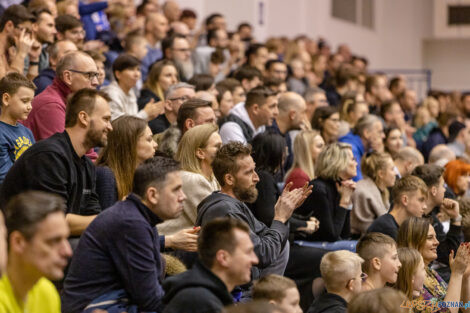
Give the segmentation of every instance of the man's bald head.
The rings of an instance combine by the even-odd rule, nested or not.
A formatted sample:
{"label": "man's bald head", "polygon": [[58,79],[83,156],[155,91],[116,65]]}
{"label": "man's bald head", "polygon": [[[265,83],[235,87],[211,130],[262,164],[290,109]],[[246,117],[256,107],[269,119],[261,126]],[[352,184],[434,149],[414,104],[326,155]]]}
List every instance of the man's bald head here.
{"label": "man's bald head", "polygon": [[440,166],[444,166],[450,161],[452,161],[456,159],[455,153],[448,147],[447,146],[443,144],[439,144],[434,147],[431,151],[429,155],[429,160],[428,160],[430,164],[435,164]]}
{"label": "man's bald head", "polygon": [[169,29],[169,24],[167,19],[163,14],[159,13],[151,13],[147,15],[147,16],[145,24],[145,32],[148,33],[152,34],[155,40],[159,41],[166,37],[167,33]]}
{"label": "man's bald head", "polygon": [[298,94],[294,92],[284,92],[279,98],[278,102],[278,106],[280,113],[283,112],[289,112],[290,110],[301,111],[305,111],[306,107],[306,104],[304,98]]}
{"label": "man's bald head", "polygon": [[59,61],[56,68],[57,77],[65,83],[71,90],[73,92],[86,88],[92,88],[96,89],[99,83],[98,80],[98,70],[95,61],[87,53],[79,51],[73,51],[65,54]]}

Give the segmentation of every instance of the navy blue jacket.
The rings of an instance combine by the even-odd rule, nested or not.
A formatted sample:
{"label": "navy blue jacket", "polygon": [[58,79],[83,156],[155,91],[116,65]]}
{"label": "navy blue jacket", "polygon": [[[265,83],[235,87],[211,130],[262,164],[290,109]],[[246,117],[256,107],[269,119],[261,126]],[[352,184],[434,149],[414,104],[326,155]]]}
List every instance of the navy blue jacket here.
{"label": "navy blue jacket", "polygon": [[33,81],[37,88],[36,88],[35,92],[35,96],[39,94],[50,85],[51,85],[56,75],[55,71],[51,68],[47,68],[43,70],[42,70],[37,77],[35,77]]}
{"label": "navy blue jacket", "polygon": [[136,195],[130,194],[125,201],[119,202],[102,212],[88,227],[81,237],[70,266],[69,271],[64,283],[64,288],[62,296],[62,311],[69,313],[81,312],[93,300],[111,291],[124,289],[129,297],[130,304],[137,305],[140,311],[161,312],[164,292],[161,285],[163,268],[161,259],[159,238],[156,226],[161,220],[147,207],[140,200]]}

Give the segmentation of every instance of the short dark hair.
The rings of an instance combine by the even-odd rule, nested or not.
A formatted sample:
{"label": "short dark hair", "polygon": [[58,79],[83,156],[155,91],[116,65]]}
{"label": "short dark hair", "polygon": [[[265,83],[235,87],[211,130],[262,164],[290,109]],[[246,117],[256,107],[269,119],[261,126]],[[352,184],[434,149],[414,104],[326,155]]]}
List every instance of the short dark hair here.
{"label": "short dark hair", "polygon": [[221,17],[222,17],[224,16],[219,13],[214,13],[210,15],[206,18],[205,22],[206,26],[211,25],[209,24],[213,23],[214,19]]}
{"label": "short dark hair", "polygon": [[403,78],[398,76],[396,76],[392,78],[389,83],[389,88],[390,90],[398,86],[401,80],[402,82],[403,80]]}
{"label": "short dark hair", "polygon": [[134,174],[132,192],[143,198],[145,197],[146,191],[150,186],[159,187],[166,181],[167,174],[173,172],[180,170],[180,163],[170,158],[159,156],[157,156],[147,160],[138,166]]}
{"label": "short dark hair", "polygon": [[415,192],[419,190],[424,194],[427,195],[427,187],[423,180],[416,176],[408,175],[398,180],[392,188],[393,203],[400,203],[400,198],[404,193],[409,192]]}
{"label": "short dark hair", "polygon": [[227,174],[234,174],[238,171],[239,167],[237,161],[238,157],[249,156],[251,153],[251,146],[235,141],[231,141],[221,147],[218,151],[214,160],[212,164],[214,175],[221,186],[225,186],[224,176]]}
{"label": "short dark hair", "polygon": [[17,92],[20,87],[24,87],[35,90],[36,88],[34,84],[23,75],[15,72],[9,73],[0,80],[0,106],[3,106],[2,97],[3,99],[3,94],[7,93],[11,96]]}
{"label": "short dark hair", "polygon": [[195,12],[193,10],[189,9],[184,9],[181,14],[180,19],[181,20],[185,18],[197,18],[197,16]]}
{"label": "short dark hair", "polygon": [[68,30],[70,30],[79,27],[83,27],[83,26],[80,20],[75,17],[71,15],[65,14],[66,15],[61,15],[56,18],[55,20],[55,24],[57,32],[63,34]]}
{"label": "short dark hair", "polygon": [[177,125],[179,129],[183,132],[184,126],[185,121],[189,118],[194,119],[196,116],[196,111],[198,108],[207,107],[212,107],[212,103],[209,101],[204,100],[195,98],[188,100],[182,104],[178,112],[177,117]]}
{"label": "short dark hair", "polygon": [[233,93],[237,87],[242,87],[240,81],[234,78],[227,78],[216,84],[217,89],[219,87],[223,87],[229,90]]}
{"label": "short dark hair", "polygon": [[251,29],[252,29],[252,27],[249,23],[246,22],[240,23],[237,28],[238,33],[243,27],[247,27]]}
{"label": "short dark hair", "polygon": [[383,258],[387,251],[386,248],[389,246],[396,247],[396,243],[394,239],[386,234],[375,232],[370,232],[372,233],[367,233],[359,239],[356,247],[356,251],[359,256],[365,260],[362,266],[364,272],[369,273],[370,271],[370,261],[375,257],[379,258]]}
{"label": "short dark hair", "polygon": [[259,134],[254,137],[251,143],[252,147],[252,157],[255,163],[258,170],[265,170],[273,174],[282,167],[282,163],[285,152],[286,143],[285,138],[280,135],[272,130],[267,130],[264,132]]}
{"label": "short dark hair", "polygon": [[221,29],[210,29],[207,33],[207,44],[209,44],[212,39],[213,39],[217,40],[218,38],[218,31]]}
{"label": "short dark hair", "polygon": [[8,236],[9,237],[13,231],[18,231],[29,241],[35,234],[37,230],[37,225],[45,219],[49,215],[56,212],[66,212],[66,206],[65,199],[57,195],[41,191],[27,191],[16,195],[10,199],[4,210],[5,220]]}
{"label": "short dark hair", "polygon": [[223,53],[223,50],[219,48],[217,48],[211,53],[210,58],[210,62],[213,64],[221,64],[225,62],[225,57]]}
{"label": "short dark hair", "polygon": [[161,43],[161,47],[163,54],[164,58],[167,58],[167,55],[166,50],[172,48],[174,44],[174,41],[179,38],[187,40],[186,36],[183,35],[178,33],[174,33],[169,36],[167,36],[163,39]]}
{"label": "short dark hair", "polygon": [[112,68],[114,78],[118,81],[115,72],[121,72],[127,69],[132,69],[141,65],[141,62],[135,57],[129,54],[120,54],[113,63]]}
{"label": "short dark hair", "polygon": [[196,74],[187,82],[190,84],[194,86],[195,86],[195,92],[203,90],[205,91],[209,89],[214,83],[214,79],[211,75],[207,74]]}
{"label": "short dark hair", "polygon": [[283,61],[275,59],[276,60],[268,60],[265,65],[265,69],[267,70],[271,70],[270,69],[274,64],[278,63],[286,65],[285,64]]}
{"label": "short dark hair", "polygon": [[438,185],[440,180],[444,172],[444,168],[437,165],[431,164],[425,164],[423,165],[418,166],[412,171],[411,175],[421,178],[427,186],[429,188]]}
{"label": "short dark hair", "polygon": [[263,44],[257,43],[253,43],[255,44],[250,45],[246,51],[245,54],[246,59],[247,57],[247,60],[248,62],[251,56],[256,54],[261,48],[265,48],[266,46]]}
{"label": "short dark hair", "polygon": [[249,233],[250,230],[248,225],[241,220],[227,217],[213,219],[203,227],[198,237],[197,243],[198,247],[198,254],[201,261],[207,268],[212,268],[217,251],[224,250],[231,253],[235,250],[238,243],[235,238],[233,230],[238,229],[244,232]]}
{"label": "short dark hair", "polygon": [[103,97],[107,102],[111,101],[108,95],[102,91],[97,90],[89,88],[85,88],[80,90],[75,93],[68,99],[66,107],[65,127],[71,127],[75,126],[78,120],[78,116],[79,112],[84,111],[88,114],[91,115],[94,109],[97,97]]}
{"label": "short dark hair", "polygon": [[250,81],[257,77],[261,80],[262,79],[262,75],[260,71],[256,68],[251,66],[242,66],[234,73],[233,77],[239,81],[240,83],[245,79],[249,80]]}
{"label": "short dark hair", "polygon": [[267,87],[263,86],[259,86],[250,90],[247,94],[245,105],[246,108],[249,108],[255,104],[257,104],[260,106],[264,105],[266,102],[268,97],[275,96],[275,95],[276,94]]}
{"label": "short dark hair", "polygon": [[12,5],[7,8],[3,13],[1,16],[0,21],[0,31],[4,31],[3,30],[7,22],[11,20],[15,27],[16,26],[27,21],[31,21],[31,22],[35,21],[35,17],[22,5],[16,4],[17,5]]}

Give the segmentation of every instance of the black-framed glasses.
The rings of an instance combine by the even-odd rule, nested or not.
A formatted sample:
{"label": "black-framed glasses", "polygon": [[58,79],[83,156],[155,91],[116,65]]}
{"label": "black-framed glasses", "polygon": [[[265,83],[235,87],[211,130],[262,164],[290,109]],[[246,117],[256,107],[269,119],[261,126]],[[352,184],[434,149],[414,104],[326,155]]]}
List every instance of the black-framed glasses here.
{"label": "black-framed glasses", "polygon": [[181,97],[174,98],[170,98],[167,100],[172,101],[179,101],[184,102],[190,99],[188,96],[183,96]]}
{"label": "black-framed glasses", "polygon": [[84,76],[89,80],[92,81],[94,77],[95,78],[98,79],[100,75],[98,72],[92,72],[94,71],[87,72],[81,71],[70,69],[68,70],[71,72],[78,73],[83,75]]}

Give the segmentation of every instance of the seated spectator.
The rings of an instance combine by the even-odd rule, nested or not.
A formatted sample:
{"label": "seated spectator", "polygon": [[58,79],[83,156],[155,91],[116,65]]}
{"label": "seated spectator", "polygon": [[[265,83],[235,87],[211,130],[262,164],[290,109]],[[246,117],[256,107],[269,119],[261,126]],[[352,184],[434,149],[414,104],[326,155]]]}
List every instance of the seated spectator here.
{"label": "seated spectator", "polygon": [[[436,236],[440,243],[437,252],[439,262],[447,266],[449,261],[448,257],[451,252],[457,250],[461,241],[461,237],[462,227],[459,203],[456,201],[445,197],[445,185],[443,177],[444,169],[436,165],[428,164],[416,167],[411,174],[418,177],[424,181],[428,188],[428,192],[426,204],[427,208],[425,216],[430,218],[430,221],[436,232]],[[449,228],[445,230],[443,225],[439,217],[443,214],[447,215],[450,219]],[[439,271],[446,279],[445,271]]]}
{"label": "seated spectator", "polygon": [[387,100],[391,100],[393,96],[387,87],[387,77],[378,73],[368,76],[365,83],[365,99],[369,106],[369,111],[374,114],[378,114],[383,103],[387,101]]}
{"label": "seated spectator", "polygon": [[197,214],[197,207],[201,201],[215,191],[221,189],[213,173],[212,163],[218,150],[222,144],[221,138],[217,131],[217,126],[213,124],[203,124],[190,129],[182,137],[179,143],[175,158],[181,163],[181,176],[183,184],[183,191],[187,197],[183,203],[183,212],[178,218],[166,221],[158,225],[159,232],[166,235],[172,234],[182,229],[195,226]]}
{"label": "seated spectator", "polygon": [[205,74],[196,74],[187,82],[190,84],[194,86],[196,92],[201,91],[206,91],[210,93],[214,96],[218,96],[218,92],[215,86],[214,79],[211,75]]}
{"label": "seated spectator", "polygon": [[438,126],[437,126],[431,130],[427,139],[423,144],[421,148],[421,151],[425,159],[428,160],[431,150],[436,146],[440,144],[448,144],[449,128],[450,124],[455,120],[455,115],[447,112],[444,112],[439,115],[438,120]]}
{"label": "seated spectator", "polygon": [[164,111],[165,112],[149,122],[149,126],[151,129],[153,134],[158,134],[163,132],[168,129],[172,125],[176,125],[178,113],[180,108],[182,104],[188,100],[193,98],[195,95],[194,87],[186,83],[176,83],[168,88],[165,93]]}
{"label": "seated spectator", "polygon": [[221,147],[216,156],[212,165],[216,177],[221,187],[221,192],[215,192],[204,199],[199,205],[197,209],[198,214],[196,224],[203,226],[217,217],[229,216],[247,222],[250,228],[250,236],[254,245],[255,252],[259,259],[259,264],[253,270],[252,279],[256,279],[269,273],[283,274],[288,260],[288,249],[286,245],[289,229],[286,224],[294,209],[308,194],[310,189],[296,189],[292,191],[285,190],[276,204],[273,221],[270,228],[256,219],[244,202],[252,202],[256,200],[257,196],[256,184],[259,180],[255,170],[255,165],[250,155],[250,148],[238,142],[232,142]]}
{"label": "seated spectator", "polygon": [[31,109],[31,101],[33,100],[35,85],[21,74],[13,72],[8,74],[0,80],[0,177],[0,185],[1,185],[7,173],[17,159],[30,147],[35,143],[34,136],[30,130],[18,122],[26,119]]}
{"label": "seated spectator", "polygon": [[[249,66],[242,66],[233,74],[233,78],[234,78],[240,83],[244,90],[245,94],[246,94],[252,89],[261,85],[262,85],[262,74],[257,68]],[[235,106],[239,103],[235,101]]]}
{"label": "seated spectator", "polygon": [[104,86],[109,85],[109,81],[106,79],[105,64],[106,58],[103,53],[93,50],[86,50],[88,51],[84,51],[89,55],[90,55],[95,62],[98,70],[99,75],[98,78],[99,88]]}
{"label": "seated spectator", "polygon": [[371,151],[380,151],[383,146],[383,140],[385,136],[382,123],[377,116],[368,114],[362,117],[357,123],[354,129],[346,135],[339,138],[339,142],[347,143],[351,145],[354,157],[358,161],[357,168],[357,175],[352,179],[357,182],[363,178],[361,168],[360,161],[363,155]]}
{"label": "seated spectator", "polygon": [[[419,251],[423,259],[426,272],[426,277],[424,283],[424,289],[416,300],[427,301],[434,299],[434,301],[460,301],[467,302],[469,299],[469,290],[462,284],[467,284],[469,274],[466,270],[470,261],[470,247],[466,245],[461,245],[456,253],[449,255],[449,262],[451,269],[451,276],[448,284],[441,278],[437,272],[430,267],[431,262],[437,258],[437,247],[439,244],[434,229],[427,219],[416,217],[412,217],[402,224],[398,233],[397,242],[398,247],[402,247],[413,248]],[[450,312],[455,313],[459,311],[459,307],[450,307],[439,310],[442,312]]]}
{"label": "seated spectator", "polygon": [[320,131],[321,135],[323,139],[326,144],[330,144],[336,142],[339,136],[340,118],[337,108],[330,106],[324,106],[316,109],[311,122],[312,128]]}
{"label": "seated spectator", "polygon": [[[309,246],[319,247],[334,250],[338,249],[338,243],[333,243],[336,241],[346,240],[350,237],[350,211],[352,207],[352,195],[355,188],[355,183],[350,179],[356,175],[356,162],[352,154],[350,146],[345,144],[336,143],[327,146],[320,154],[316,163],[316,172],[317,178],[310,181],[310,185],[315,186],[311,194],[306,200],[295,212],[298,215],[302,216],[307,219],[312,216],[319,220],[320,228],[314,233],[307,236]],[[343,245],[349,247],[350,243],[347,240]],[[321,242],[331,242],[331,245]]]}
{"label": "seated spectator", "polygon": [[398,249],[398,256],[401,264],[396,283],[394,287],[404,293],[408,300],[412,300],[420,296],[421,292],[423,291],[423,287],[426,276],[426,271],[424,262],[422,257],[419,251],[413,248],[402,247]]}
{"label": "seated spectator", "polygon": [[306,113],[308,121],[312,121],[314,114],[315,110],[320,107],[327,106],[328,106],[328,103],[325,92],[323,89],[316,87],[318,88],[311,88],[307,89],[303,96],[305,100],[307,105],[307,109]]}
{"label": "seated spectator", "polygon": [[61,305],[58,292],[50,280],[61,280],[64,275],[64,269],[73,252],[67,239],[69,231],[64,213],[66,209],[64,201],[61,197],[44,192],[34,191],[28,191],[17,195],[11,199],[7,205],[2,207],[5,213],[6,228],[8,236],[4,233],[8,243],[8,266],[0,281],[0,310],[4,312],[19,312],[21,307],[30,312],[46,312],[57,313],[61,312]]}
{"label": "seated spectator", "polygon": [[[431,117],[431,114],[428,108],[424,104],[426,100],[424,100],[423,105],[418,108],[413,120],[413,126],[416,130],[412,135],[414,142],[415,140],[417,148],[421,148],[422,144],[427,140],[430,133],[437,125],[437,115],[436,118]],[[436,101],[437,108],[439,110],[437,102],[434,98],[433,100]],[[439,114],[439,111],[436,112]]]}
{"label": "seated spectator", "polygon": [[89,55],[83,52],[76,51],[65,54],[59,61],[56,68],[56,75],[51,86],[50,84],[40,95],[36,96],[32,102],[32,109],[24,125],[30,129],[37,141],[48,138],[56,133],[64,131],[66,115],[66,102],[69,95],[85,88],[95,88],[99,85],[98,78],[99,74],[95,63]]}
{"label": "seated spectator", "polygon": [[162,59],[163,55],[162,48],[162,40],[166,37],[169,30],[169,25],[168,21],[164,15],[158,12],[157,8],[156,12],[145,12],[144,35],[148,43],[147,48],[148,52],[142,61],[141,71],[142,75],[142,79],[145,81],[147,77],[150,67],[158,60]]}
{"label": "seated spectator", "polygon": [[360,118],[368,114],[369,110],[367,103],[365,102],[363,94],[353,91],[345,93],[341,100],[340,113],[341,123],[339,135],[341,137],[347,134],[350,130],[354,128]]}
{"label": "seated spectator", "polygon": [[325,313],[329,312],[346,313],[348,309],[348,304],[355,296],[361,292],[361,283],[364,276],[360,265],[365,261],[356,254],[349,251],[341,250],[325,254],[321,261],[320,268],[327,292],[321,295],[313,302],[307,313]]}
{"label": "seated spectator", "polygon": [[396,243],[394,239],[386,235],[379,233],[368,233],[359,240],[356,247],[357,253],[364,261],[362,264],[362,270],[367,276],[362,285],[362,290],[364,291],[382,288],[386,286],[386,284],[395,284],[397,281],[397,275],[401,266],[398,256]]}
{"label": "seated spectator", "polygon": [[448,162],[445,166],[444,179],[447,184],[458,198],[464,196],[467,192],[469,188],[470,180],[470,164],[467,163],[461,160],[456,160]]}
{"label": "seated spectator", "polygon": [[39,72],[38,76],[35,77],[33,81],[37,88],[35,91],[35,95],[39,94],[47,88],[47,86],[52,85],[53,81],[56,76],[56,67],[59,61],[66,53],[77,50],[76,46],[72,41],[66,40],[61,40],[63,41],[58,41],[47,47],[49,51],[49,67],[46,68]]}
{"label": "seated spectator", "polygon": [[302,313],[302,310],[299,305],[300,297],[295,282],[289,278],[273,274],[264,277],[255,282],[252,291],[252,296],[254,301],[267,301],[277,306],[285,311],[285,313]]}
{"label": "seated spectator", "polygon": [[444,144],[439,144],[434,147],[431,151],[429,155],[428,162],[431,164],[435,164],[444,168],[447,163],[456,159],[455,153],[446,145]]}
{"label": "seated spectator", "polygon": [[82,23],[78,18],[71,15],[59,15],[55,20],[55,24],[57,31],[56,35],[58,40],[68,40],[72,41],[79,50],[82,50],[84,46],[85,31],[83,27]]}
{"label": "seated spectator", "polygon": [[233,100],[233,104],[235,105],[241,102],[245,102],[246,100],[246,95],[244,89],[241,84],[237,79],[232,78],[228,78],[216,84],[216,88],[220,86],[229,89],[232,94]]}
{"label": "seated spectator", "polygon": [[294,156],[292,151],[293,147],[292,139],[289,133],[290,131],[304,129],[309,129],[308,122],[305,118],[306,110],[306,104],[304,99],[299,95],[293,92],[285,92],[279,96],[278,103],[278,114],[275,118],[275,120],[270,128],[276,133],[280,135],[284,138],[286,146],[288,150],[281,168],[283,173],[287,171],[292,165]]}
{"label": "seated spectator", "polygon": [[224,118],[230,114],[230,110],[234,107],[234,103],[233,96],[231,90],[224,86],[225,85],[219,85],[219,83],[216,87],[217,91],[217,101],[219,105],[220,118]]}
{"label": "seated spectator", "polygon": [[[2,61],[0,65],[0,77],[4,77],[7,73],[12,71],[23,74],[25,70],[25,62],[28,66],[26,69],[28,78],[33,79],[38,73],[39,58],[41,49],[39,42],[35,42],[32,32],[32,22],[36,19],[24,6],[17,4],[9,5],[0,17],[0,40],[2,43]],[[9,48],[12,44],[17,49],[13,55]],[[27,64],[28,59],[35,64]],[[10,44],[7,43],[10,38]],[[34,43],[35,49],[32,49]],[[17,29],[22,31],[16,31]]]}
{"label": "seated spectator", "polygon": [[102,209],[106,209],[127,196],[132,191],[132,178],[137,167],[146,160],[154,156],[157,145],[153,139],[152,134],[146,122],[138,117],[124,115],[114,120],[111,124],[113,130],[108,137],[108,144],[102,149],[96,162],[96,189]]}
{"label": "seated spectator", "polygon": [[403,293],[388,287],[376,289],[360,293],[348,304],[348,313],[373,313],[377,312],[390,313],[402,313],[409,312],[407,308],[405,308],[401,305],[405,302],[406,298]]}
{"label": "seated spectator", "polygon": [[[161,284],[165,267],[160,254],[160,242],[158,232],[155,226],[163,220],[174,218],[181,214],[184,197],[178,163],[168,158],[156,157],[145,162],[138,167],[134,175],[132,193],[123,201],[117,203],[103,212],[90,225],[82,236],[66,277],[62,297],[62,309],[67,312],[91,312],[95,309],[112,310],[120,307],[127,311],[135,310],[161,312],[163,308],[162,301],[164,293]],[[90,304],[93,308],[87,308]]]}
{"label": "seated spectator", "polygon": [[198,260],[191,270],[177,276],[168,278],[163,285],[166,293],[163,299],[165,306],[164,313],[193,312],[221,312],[223,307],[233,303],[233,299],[230,293],[235,287],[247,283],[251,280],[251,267],[259,262],[254,250],[254,246],[250,238],[250,229],[247,224],[240,220],[232,218],[220,218],[207,223],[203,228],[198,239]]}
{"label": "seated spectator", "polygon": [[183,134],[190,129],[196,126],[208,123],[216,124],[216,117],[211,102],[199,99],[190,99],[183,103],[178,111],[177,120],[177,125],[182,134]]}
{"label": "seated spectator", "polygon": [[165,94],[169,89],[172,85],[176,84],[179,80],[177,71],[175,66],[173,62],[168,60],[162,60],[152,65],[150,72],[145,82],[139,98],[138,103],[139,109],[143,109],[148,102],[153,99],[156,102],[163,100],[166,100]]}
{"label": "seated spectator", "polygon": [[223,142],[227,143],[231,141],[238,141],[244,143],[250,142],[254,136],[264,131],[266,127],[271,125],[279,113],[278,110],[277,96],[265,87],[257,87],[248,92],[246,103],[241,102],[235,106],[221,124],[220,133]]}
{"label": "seated spectator", "polygon": [[146,120],[151,120],[155,118],[161,113],[163,104],[162,102],[156,102],[152,99],[144,105],[143,109],[139,110],[135,93],[134,93],[133,89],[140,77],[140,61],[131,55],[122,54],[113,62],[113,75],[115,79],[111,84],[102,89],[111,99],[110,103],[113,120],[124,114],[133,115]]}
{"label": "seated spectator", "polygon": [[385,151],[390,154],[393,158],[396,158],[400,150],[400,149],[404,148],[404,143],[402,133],[400,129],[396,127],[390,127],[385,130],[385,134],[384,145]]}
{"label": "seated spectator", "polygon": [[411,176],[406,176],[397,181],[392,190],[393,200],[393,207],[389,212],[377,218],[367,230],[367,233],[374,232],[379,232],[387,235],[395,239],[397,238],[398,230],[399,226],[407,219],[414,216],[421,217],[425,214],[427,209],[426,202],[428,189],[426,185],[419,177],[409,175]]}
{"label": "seated spectator", "polygon": [[56,31],[53,13],[49,9],[45,8],[41,8],[33,11],[32,12],[35,17],[35,20],[32,25],[33,37],[41,46],[41,52],[37,60],[31,60],[30,63],[38,62],[38,72],[40,72],[49,66],[49,57],[48,46],[54,43],[55,39]]}
{"label": "seated spectator", "polygon": [[287,70],[287,65],[283,62],[279,60],[268,60],[265,65],[266,69],[265,73],[265,77],[278,79],[285,82],[287,78],[288,71]]}
{"label": "seated spectator", "polygon": [[393,160],[388,153],[383,153],[373,152],[364,156],[362,160],[362,167],[364,178],[357,183],[355,192],[352,196],[353,207],[351,213],[351,231],[353,234],[360,235],[364,234],[373,221],[380,216],[388,212],[390,207],[390,197],[388,188],[394,187],[396,177]]}
{"label": "seated spectator", "polygon": [[161,46],[163,53],[164,59],[170,60],[174,62],[178,71],[178,75],[181,81],[186,82],[194,75],[194,67],[191,58],[191,51],[190,46],[188,40],[185,36],[181,34],[176,33],[167,37],[162,40]]}
{"label": "seated spectator", "polygon": [[299,95],[303,95],[306,91],[309,86],[308,81],[305,75],[305,71],[303,62],[300,58],[296,58],[291,60],[289,64],[291,70],[291,74],[287,80],[287,87],[289,91],[295,92],[299,94]]}
{"label": "seated spectator", "polygon": [[226,73],[228,73],[229,67],[228,61],[229,59],[229,51],[227,50],[228,44],[228,37],[226,29],[217,28],[208,31],[207,36],[207,46],[197,46],[192,55],[193,62],[194,66],[194,70],[195,74],[209,74],[211,55],[214,51],[218,50],[222,52],[222,56],[226,59],[227,62],[221,66],[224,68],[224,73],[218,77],[218,81],[224,79]]}
{"label": "seated spectator", "polygon": [[286,177],[285,181],[286,185],[292,182],[292,188],[298,188],[302,187],[311,180],[315,179],[315,173],[314,168],[319,155],[325,147],[325,143],[319,132],[315,130],[302,130],[297,135],[294,141],[293,152],[294,155],[293,164],[290,170],[286,173]]}
{"label": "seated spectator", "polygon": [[415,91],[410,89],[405,89],[402,93],[398,95],[397,100],[398,100],[405,115],[405,119],[406,121],[410,121],[415,113],[416,113],[417,100],[417,96]]}
{"label": "seated spectator", "polygon": [[468,129],[464,123],[457,121],[453,121],[449,126],[449,136],[448,141],[450,142],[446,145],[455,153],[456,157],[460,157],[463,156],[466,150],[466,147],[468,144],[470,134],[469,133],[470,129]]}
{"label": "seated spectator", "polygon": [[415,167],[424,164],[424,159],[420,152],[416,149],[411,147],[405,147],[400,149],[394,158],[395,170],[396,175],[398,179],[408,175],[413,171]]}
{"label": "seated spectator", "polygon": [[277,94],[281,94],[287,92],[287,87],[286,82],[279,79],[273,78],[265,78],[264,81],[264,86],[268,87],[270,90]]}
{"label": "seated spectator", "polygon": [[64,198],[66,202],[66,219],[69,225],[71,236],[79,236],[101,210],[95,190],[95,169],[91,161],[84,154],[93,147],[102,147],[106,145],[108,132],[112,130],[110,119],[109,99],[104,93],[91,89],[82,89],[74,94],[68,101],[65,122],[65,131],[37,143],[23,153],[22,157],[18,159],[8,173],[0,190],[0,206],[4,205],[13,196],[27,190],[40,190],[50,192]]}

